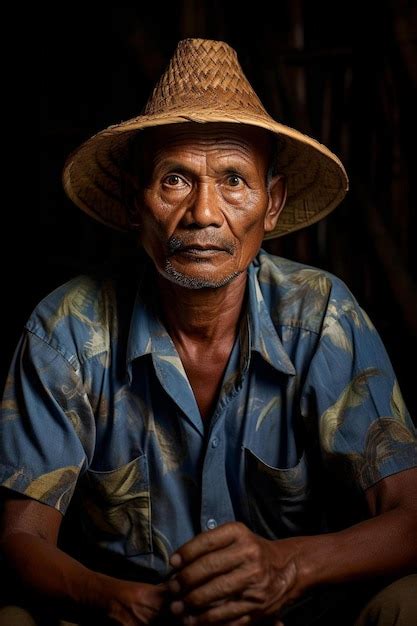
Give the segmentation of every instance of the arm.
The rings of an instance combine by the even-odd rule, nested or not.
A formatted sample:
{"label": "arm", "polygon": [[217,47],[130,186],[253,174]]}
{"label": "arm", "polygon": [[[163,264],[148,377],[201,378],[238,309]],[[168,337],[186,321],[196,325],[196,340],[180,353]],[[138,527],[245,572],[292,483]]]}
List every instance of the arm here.
{"label": "arm", "polygon": [[156,586],[115,579],[90,570],[58,548],[57,539],[63,515],[53,508],[24,497],[7,496],[5,500],[0,548],[8,564],[16,573],[19,579],[32,596],[46,600],[59,610],[61,618],[63,613],[75,619],[85,613],[114,619],[116,624],[131,626],[147,624],[154,620],[160,613],[166,600],[167,590],[165,585]]}
{"label": "arm", "polygon": [[320,584],[341,583],[374,576],[406,573],[417,566],[417,469],[410,469],[380,481],[366,492],[371,518],[341,532],[271,541],[258,537],[240,523],[230,523],[200,535],[183,546],[171,559],[172,565],[177,568],[177,574],[170,584],[171,590],[179,595],[171,610],[181,616],[195,614],[190,623],[199,624],[222,622],[244,624],[266,616],[277,616],[282,608],[308,590]]}

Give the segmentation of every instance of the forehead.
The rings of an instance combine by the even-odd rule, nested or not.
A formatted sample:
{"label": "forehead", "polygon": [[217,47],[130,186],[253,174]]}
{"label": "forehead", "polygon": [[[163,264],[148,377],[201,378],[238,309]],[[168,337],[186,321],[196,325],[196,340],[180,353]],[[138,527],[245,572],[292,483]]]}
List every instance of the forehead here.
{"label": "forehead", "polygon": [[229,123],[184,123],[161,126],[145,131],[139,142],[147,157],[161,159],[177,154],[183,154],[187,152],[206,152],[219,155],[233,156],[262,165],[268,162],[272,149],[272,138],[270,134],[262,129],[246,125]]}

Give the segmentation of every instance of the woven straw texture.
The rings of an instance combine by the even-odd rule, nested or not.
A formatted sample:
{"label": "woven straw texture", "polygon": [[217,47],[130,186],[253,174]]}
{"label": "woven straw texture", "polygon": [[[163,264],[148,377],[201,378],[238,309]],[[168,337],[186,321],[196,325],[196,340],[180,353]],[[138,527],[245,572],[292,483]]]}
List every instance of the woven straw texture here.
{"label": "woven straw texture", "polygon": [[140,130],[154,126],[176,123],[199,122],[228,122],[250,125],[266,129],[279,137],[278,171],[286,176],[288,189],[287,201],[275,230],[266,236],[271,238],[286,234],[315,222],[324,217],[340,203],[348,188],[347,175],[339,159],[323,145],[311,138],[274,120],[265,110],[239,65],[236,52],[224,42],[199,39],[187,39],[180,41],[166,70],[158,82],[141,115],[105,129],[88,140],[69,156],[64,167],[63,182],[66,192],[75,204],[98,220],[112,227],[124,230],[130,229],[124,193],[130,143]]}

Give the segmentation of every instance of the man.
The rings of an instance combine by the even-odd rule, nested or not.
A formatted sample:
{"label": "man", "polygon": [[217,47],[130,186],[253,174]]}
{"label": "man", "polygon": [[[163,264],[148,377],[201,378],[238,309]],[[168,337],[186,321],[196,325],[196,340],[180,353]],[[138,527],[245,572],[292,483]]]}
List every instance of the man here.
{"label": "man", "polygon": [[[88,623],[147,624],[270,624],[351,623],[373,588],[400,578],[363,610],[359,623],[412,624],[417,553],[416,436],[385,351],[373,326],[343,283],[327,273],[266,254],[260,248],[263,238],[282,235],[321,219],[341,201],[347,189],[347,177],[339,159],[318,142],[271,120],[244,76],[233,51],[221,41],[182,40],[141,116],[98,133],[70,156],[64,170],[64,189],[79,207],[112,227],[135,230],[147,257],[131,277],[77,277],[48,296],[31,315],[13,360],[3,399],[1,477],[5,498],[2,549],[23,588],[58,614]],[[61,521],[70,504],[78,521],[77,559],[57,547]],[[366,589],[358,590],[357,582],[366,580]]]}

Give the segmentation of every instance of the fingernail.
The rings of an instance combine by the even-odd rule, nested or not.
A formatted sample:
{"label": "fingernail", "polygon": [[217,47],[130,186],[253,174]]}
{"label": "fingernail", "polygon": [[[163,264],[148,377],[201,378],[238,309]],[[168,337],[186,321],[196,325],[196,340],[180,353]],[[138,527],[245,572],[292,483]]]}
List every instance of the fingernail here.
{"label": "fingernail", "polygon": [[168,586],[171,593],[176,594],[180,592],[181,587],[179,582],[175,579],[169,581]]}
{"label": "fingernail", "polygon": [[181,601],[173,601],[170,606],[172,613],[174,613],[176,615],[183,613],[184,609],[184,603]]}
{"label": "fingernail", "polygon": [[182,560],[179,554],[177,553],[175,553],[171,556],[170,561],[171,565],[176,568],[180,566],[182,561]]}

